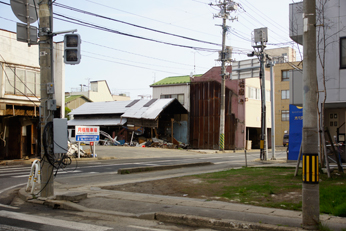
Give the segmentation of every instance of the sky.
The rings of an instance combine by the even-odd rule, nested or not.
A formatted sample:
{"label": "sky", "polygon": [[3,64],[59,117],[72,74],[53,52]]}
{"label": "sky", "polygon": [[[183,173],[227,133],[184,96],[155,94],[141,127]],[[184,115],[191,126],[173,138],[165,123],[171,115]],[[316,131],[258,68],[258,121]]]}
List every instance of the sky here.
{"label": "sky", "polygon": [[[81,49],[82,60],[79,65],[65,65],[65,91],[68,92],[80,90],[80,84],[88,86],[89,81],[106,80],[112,93],[116,94],[125,93],[133,99],[142,97],[149,98],[152,94],[151,84],[170,76],[184,76],[192,74],[203,74],[214,66],[221,66],[220,62],[216,61],[222,42],[221,18],[213,17],[220,12],[219,7],[208,5],[211,3],[216,4],[216,0],[134,0],[130,1],[122,0],[56,0],[53,8],[54,14],[53,31],[56,32],[76,29],[82,40]],[[248,59],[246,54],[252,52],[251,39],[251,34],[256,28],[268,27],[268,48],[287,47],[297,48],[289,37],[289,5],[294,0],[235,0],[239,5],[238,10],[229,15],[236,20],[227,20],[229,28],[225,45],[233,47],[233,59],[238,60]],[[1,3],[10,3],[10,0],[0,0],[0,29],[16,32],[16,22],[20,22],[13,13],[10,6]],[[75,22],[85,22],[105,28],[101,30],[71,23],[71,19]],[[54,36],[54,42],[63,41],[63,35]],[[104,17],[97,17],[88,14],[84,11],[98,15]],[[82,10],[84,12],[77,12],[66,8]]]}

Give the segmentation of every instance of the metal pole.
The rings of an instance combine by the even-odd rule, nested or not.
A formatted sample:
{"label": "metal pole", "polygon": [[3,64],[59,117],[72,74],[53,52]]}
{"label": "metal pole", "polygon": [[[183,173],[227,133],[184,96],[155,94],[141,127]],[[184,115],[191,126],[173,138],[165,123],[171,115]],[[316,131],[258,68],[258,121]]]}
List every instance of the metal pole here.
{"label": "metal pole", "polygon": [[[52,95],[48,94],[47,89],[47,84],[52,82],[52,67],[53,63],[52,54],[52,45],[53,41],[52,37],[46,34],[40,36],[39,50],[41,83],[41,105],[40,107],[41,111],[40,115],[41,133],[42,138],[46,124],[53,121],[53,113],[49,111],[47,106],[49,99],[52,99]],[[54,182],[53,175],[53,166],[49,163],[43,146],[43,142],[47,142],[41,138],[41,158],[44,160],[41,163],[41,197],[49,197],[54,195],[54,190],[53,186]],[[42,0],[39,6],[39,10],[40,32],[45,31],[43,32],[51,31],[52,27],[51,20],[51,0]],[[53,144],[47,144],[49,150]]]}
{"label": "metal pole", "polygon": [[271,139],[272,155],[271,160],[276,160],[275,155],[275,96],[274,91],[275,93],[275,82],[273,72],[273,68],[274,64],[271,60],[270,62],[270,69],[271,87]]}
{"label": "metal pole", "polygon": [[[225,87],[226,69],[225,65],[226,59],[226,44],[225,46],[227,28],[226,21],[226,16],[223,17],[222,32],[222,45],[221,60],[222,64],[221,69],[221,78],[222,76],[221,85],[221,97],[220,118],[220,130],[219,145],[219,149],[220,151],[224,151],[224,145],[225,133],[224,135],[225,127]],[[226,0],[224,0],[223,6],[225,11],[226,11]]]}
{"label": "metal pole", "polygon": [[303,121],[302,147],[303,161],[303,166],[302,201],[302,227],[308,229],[313,229],[318,227],[320,210],[319,205],[319,189],[318,140],[317,103],[317,92],[316,53],[316,0],[304,0],[304,23],[303,46],[304,55],[303,66],[303,115],[305,119]]}

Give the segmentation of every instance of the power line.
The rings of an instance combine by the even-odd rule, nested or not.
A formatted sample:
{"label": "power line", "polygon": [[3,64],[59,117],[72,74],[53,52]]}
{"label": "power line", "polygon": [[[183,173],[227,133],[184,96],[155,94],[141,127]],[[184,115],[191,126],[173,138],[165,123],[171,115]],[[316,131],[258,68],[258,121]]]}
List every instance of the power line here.
{"label": "power line", "polygon": [[94,24],[85,22],[71,17],[60,14],[55,13],[55,15],[60,17],[62,18],[55,17],[53,18],[63,21],[83,26],[108,32],[121,35],[144,40],[163,44],[168,45],[184,48],[188,48],[189,49],[206,51],[215,52],[219,50],[214,49],[198,47],[191,46],[178,44],[161,41],[153,39],[135,35],[122,32]]}
{"label": "power line", "polygon": [[73,7],[58,3],[54,3],[54,5],[62,8],[77,12],[93,16],[108,20],[113,21],[120,23],[147,30],[159,33],[176,37],[193,41],[197,42],[204,43],[212,45],[221,46],[220,44],[215,43],[201,40],[184,36],[171,33],[158,30],[142,26],[131,23],[108,17],[97,14],[87,11],[79,9]]}
{"label": "power line", "polygon": [[[142,57],[147,58],[164,62],[167,62],[181,65],[188,66],[192,66],[190,65],[185,63],[181,63],[168,60],[161,59],[154,57],[152,57],[140,54],[127,51],[122,50],[107,46],[95,43],[88,41],[83,40],[84,43],[88,43],[93,45],[105,48],[110,49],[121,52],[125,53]],[[200,68],[202,68],[201,66]]]}
{"label": "power line", "polygon": [[122,59],[110,56],[98,54],[93,52],[85,51],[81,51],[84,53],[88,53],[94,55],[96,55],[109,58],[129,62],[140,64],[154,66],[166,68],[170,68],[185,70],[189,70],[191,69],[183,68],[179,68],[175,67],[163,66],[154,64],[150,63],[152,64],[147,63],[135,62],[132,60],[130,60]]}
{"label": "power line", "polygon": [[121,10],[120,9],[99,3],[90,0],[86,0],[84,1],[90,2],[97,5],[112,9],[125,13],[136,16],[142,18],[157,22],[167,25],[172,26],[183,29],[196,32],[199,33],[209,35],[214,37],[218,37],[218,36],[214,34],[210,34],[205,32],[200,31],[191,29],[192,28],[187,28],[176,25],[162,21],[155,19],[144,16],[127,11]]}

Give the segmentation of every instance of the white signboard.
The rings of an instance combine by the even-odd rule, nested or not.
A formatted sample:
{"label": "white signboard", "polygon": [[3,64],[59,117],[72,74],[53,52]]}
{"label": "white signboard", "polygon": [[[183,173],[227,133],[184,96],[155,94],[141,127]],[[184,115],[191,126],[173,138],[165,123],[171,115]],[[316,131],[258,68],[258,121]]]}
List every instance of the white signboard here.
{"label": "white signboard", "polygon": [[100,134],[99,126],[77,126],[75,127],[76,137],[76,141],[99,141],[99,136],[100,138],[99,132]]}

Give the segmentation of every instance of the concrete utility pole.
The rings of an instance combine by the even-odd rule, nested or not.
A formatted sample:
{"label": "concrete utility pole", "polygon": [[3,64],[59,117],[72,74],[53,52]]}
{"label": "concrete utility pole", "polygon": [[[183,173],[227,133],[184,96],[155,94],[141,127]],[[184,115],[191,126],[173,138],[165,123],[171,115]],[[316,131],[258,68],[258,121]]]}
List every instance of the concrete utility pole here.
{"label": "concrete utility pole", "polygon": [[[224,151],[224,147],[225,129],[225,86],[226,70],[225,63],[226,65],[225,54],[226,56],[225,51],[226,47],[225,43],[227,30],[228,29],[226,23],[226,16],[223,17],[222,32],[222,42],[221,61],[221,75],[222,79],[221,86],[221,98],[220,117],[220,130],[219,135],[220,133],[219,142],[219,149],[220,151]],[[226,4],[226,0],[224,0],[224,4]]]}
{"label": "concrete utility pole", "polygon": [[[219,149],[220,151],[224,151],[224,150],[225,142],[224,144],[225,136],[225,81],[226,77],[228,74],[226,71],[226,62],[228,61],[227,57],[229,56],[226,50],[226,36],[228,29],[226,22],[227,19],[229,19],[229,12],[234,11],[236,11],[238,6],[237,3],[236,3],[231,0],[222,0],[224,1],[219,0],[217,4],[216,5],[220,8],[220,12],[218,15],[214,15],[214,17],[218,17],[223,19],[222,30],[222,49],[220,58],[221,60],[221,78],[222,76],[221,85],[221,95],[220,116]],[[232,21],[236,18],[231,18]],[[209,4],[212,5],[214,4]]]}
{"label": "concrete utility pole", "polygon": [[261,91],[261,100],[262,104],[261,109],[262,109],[261,118],[261,131],[260,152],[260,159],[263,160],[267,160],[268,147],[267,146],[267,134],[266,111],[266,88],[265,67],[265,55],[264,50],[265,46],[262,42],[261,44],[260,59],[260,71]]}
{"label": "concrete utility pole", "polygon": [[[40,64],[41,82],[41,98],[40,115],[41,133],[41,137],[43,137],[44,129],[47,123],[53,121],[54,113],[52,110],[48,110],[48,106],[52,109],[53,96],[54,92],[53,75],[53,37],[51,36],[52,28],[52,0],[41,0],[39,7],[40,36],[39,49]],[[41,197],[49,197],[54,195],[53,180],[53,166],[49,163],[43,146],[43,142],[47,142],[41,138],[41,157],[43,160],[41,163]],[[52,149],[52,144],[48,142],[48,149]]]}
{"label": "concrete utility pole", "polygon": [[274,63],[271,59],[267,65],[267,67],[270,67],[270,71],[271,87],[271,139],[272,155],[271,160],[276,160],[275,155],[275,81],[273,71]]}
{"label": "concrete utility pole", "polygon": [[255,55],[259,57],[260,63],[260,70],[261,92],[261,130],[260,151],[260,159],[263,160],[267,160],[268,149],[267,140],[267,135],[266,112],[266,93],[265,80],[266,82],[265,75],[265,62],[267,58],[267,56],[264,50],[268,41],[268,28],[264,28],[255,29],[254,31],[253,42],[254,44],[251,46],[256,50],[250,54],[248,54],[248,57],[252,57]]}
{"label": "concrete utility pole", "polygon": [[318,146],[318,129],[317,114],[318,110],[317,103],[317,85],[316,62],[316,0],[304,0],[304,23],[303,46],[304,57],[303,64],[303,118],[303,131],[302,144],[303,162],[302,205],[302,227],[308,229],[313,229],[317,228],[319,221],[319,214],[320,210],[319,205],[319,175]]}

